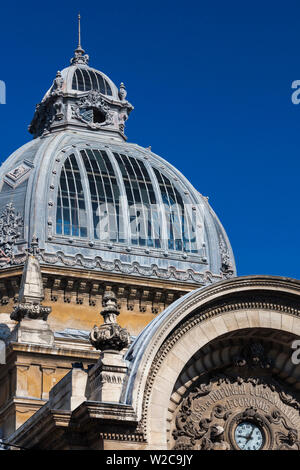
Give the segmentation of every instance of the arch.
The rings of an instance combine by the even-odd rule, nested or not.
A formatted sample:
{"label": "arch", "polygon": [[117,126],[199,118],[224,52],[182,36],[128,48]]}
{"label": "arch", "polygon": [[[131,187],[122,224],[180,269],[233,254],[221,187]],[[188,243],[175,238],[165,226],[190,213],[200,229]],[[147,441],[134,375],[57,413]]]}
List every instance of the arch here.
{"label": "arch", "polygon": [[209,287],[193,291],[177,301],[148,325],[129,350],[126,358],[130,361],[130,374],[125,395],[126,403],[136,404],[137,415],[143,422],[145,431],[151,429],[149,436],[149,448],[166,448],[166,426],[169,403],[175,384],[181,372],[194,354],[211,341],[231,332],[248,328],[265,328],[300,335],[300,308],[299,310],[300,281],[285,278],[268,276],[248,276],[224,281]]}

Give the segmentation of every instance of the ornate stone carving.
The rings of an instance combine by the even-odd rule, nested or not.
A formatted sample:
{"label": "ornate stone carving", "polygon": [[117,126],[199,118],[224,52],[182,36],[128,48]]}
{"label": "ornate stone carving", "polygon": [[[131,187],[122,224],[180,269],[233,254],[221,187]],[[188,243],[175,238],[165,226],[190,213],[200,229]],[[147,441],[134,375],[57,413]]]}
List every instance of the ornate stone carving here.
{"label": "ornate stone carving", "polygon": [[286,419],[279,410],[273,410],[271,414],[266,416],[271,424],[279,425],[282,424],[285,431],[276,432],[276,444],[277,444],[276,448],[279,450],[300,450],[300,442],[298,438],[299,434],[297,430],[290,427],[287,423]]}
{"label": "ornate stone carving", "polygon": [[53,94],[57,93],[56,94],[62,91],[62,87],[63,87],[64,80],[60,71],[57,71],[56,78],[54,79],[52,88],[51,93]]}
{"label": "ornate stone carving", "polygon": [[233,276],[234,272],[233,266],[232,265],[230,256],[228,248],[225,242],[223,237],[220,235],[219,242],[219,246],[221,258],[221,272],[223,273],[224,277],[229,278]]}
{"label": "ornate stone carving", "polygon": [[50,92],[48,96],[46,96],[42,102],[36,105],[35,113],[33,118],[29,126],[28,131],[36,137],[49,132],[52,124],[56,121],[62,121],[65,116],[65,111],[63,87],[64,81],[60,71],[58,71],[55,78]]}
{"label": "ornate stone carving", "polygon": [[[72,117],[88,125],[89,128],[95,129],[111,125],[113,125],[113,116],[114,114],[107,103],[103,98],[99,91],[91,90],[87,95],[80,98],[75,104],[71,106],[72,112]],[[94,122],[90,119],[88,111],[90,109],[96,109],[102,113],[105,118],[104,122]]]}
{"label": "ornate stone carving", "polygon": [[25,160],[15,168],[10,171],[5,175],[3,179],[8,185],[14,189],[15,188],[28,178],[29,174],[33,167],[33,164],[29,161]]}
{"label": "ornate stone carving", "polygon": [[209,437],[204,437],[202,441],[202,444],[201,449],[204,450],[230,450],[230,445],[224,439],[224,429],[222,426],[216,425],[212,425],[209,429]]}
{"label": "ornate stone carving", "polygon": [[0,217],[0,264],[6,264],[13,261],[14,256],[13,249],[17,241],[21,236],[23,228],[23,219],[20,214],[21,213],[16,213],[13,203],[8,203],[5,208]]}
{"label": "ornate stone carving", "polygon": [[16,321],[20,321],[24,318],[35,319],[41,319],[45,321],[46,321],[51,311],[51,307],[49,307],[43,306],[39,304],[27,303],[18,303],[11,315],[11,319]]}
{"label": "ornate stone carving", "polygon": [[120,85],[119,93],[119,97],[121,101],[124,101],[126,99],[127,93],[124,83],[122,82]]}
{"label": "ornate stone carving", "polygon": [[64,79],[63,79],[60,71],[58,71],[54,80],[51,92],[51,96],[53,100],[54,115],[52,121],[55,120],[59,121],[63,119],[64,115],[63,90],[62,92],[62,90]]}
{"label": "ornate stone carving", "polygon": [[287,434],[282,432],[278,432],[276,438],[276,442],[278,446],[278,450],[300,450],[300,441],[298,438],[298,431],[294,429],[289,429],[287,433]]}
{"label": "ornate stone carving", "polygon": [[128,332],[125,328],[121,328],[116,319],[119,313],[116,296],[112,291],[106,291],[103,297],[103,306],[104,308],[101,313],[104,319],[104,323],[99,327],[95,325],[90,334],[90,340],[92,344],[96,349],[101,351],[112,350],[120,351],[129,345],[130,341],[130,336]]}
{"label": "ornate stone carving", "polygon": [[88,54],[84,54],[85,51],[82,49],[80,45],[79,45],[75,51],[74,56],[70,61],[71,65],[81,64],[82,65],[88,65],[89,60],[89,56]]}
{"label": "ornate stone carving", "polygon": [[31,242],[29,249],[28,248],[28,253],[29,253],[34,256],[38,255],[40,252],[39,246],[39,242],[38,238],[34,235]]}
{"label": "ornate stone carving", "polygon": [[241,351],[240,355],[234,358],[234,365],[240,367],[246,366],[251,368],[255,367],[264,368],[270,368],[271,364],[271,360],[266,356],[264,348],[260,343],[250,343],[245,346]]}
{"label": "ornate stone carving", "polygon": [[262,448],[267,449],[279,448],[290,449],[298,449],[300,444],[297,431],[300,427],[300,418],[299,413],[295,412],[292,407],[282,402],[280,398],[280,387],[274,380],[258,377],[252,381],[250,376],[244,379],[224,375],[219,377],[215,377],[209,382],[194,386],[183,399],[174,417],[172,436],[174,441],[173,449],[190,449],[217,450],[238,449],[236,434],[237,426],[242,423],[252,423],[260,429],[263,437],[262,442]]}
{"label": "ornate stone carving", "polygon": [[207,285],[222,279],[222,276],[213,274],[209,271],[198,273],[191,269],[187,269],[186,271],[177,270],[175,266],[171,266],[166,269],[158,267],[155,263],[150,266],[143,266],[139,263],[135,261],[131,264],[123,262],[117,258],[113,261],[105,261],[99,256],[97,256],[93,259],[85,258],[80,254],[74,256],[66,255],[61,251],[59,251],[55,254],[42,252],[41,255],[42,260],[48,264],[61,264],[67,266],[76,266],[91,269],[97,269],[112,272],[138,275],[169,280],[176,280],[181,281],[194,282],[200,285]]}
{"label": "ornate stone carving", "polygon": [[212,383],[208,384],[201,384],[194,389],[183,401],[181,405],[180,410],[176,417],[176,428],[173,432],[173,437],[176,442],[174,449],[179,450],[195,448],[205,450],[209,450],[220,447],[225,449],[229,449],[229,445],[227,443],[223,443],[222,437],[224,432],[224,428],[214,424],[215,419],[222,419],[226,421],[232,412],[227,410],[221,405],[214,406],[209,416],[199,420],[193,413],[194,409],[197,413],[197,406],[193,404],[201,397],[204,397],[210,393],[212,389]]}

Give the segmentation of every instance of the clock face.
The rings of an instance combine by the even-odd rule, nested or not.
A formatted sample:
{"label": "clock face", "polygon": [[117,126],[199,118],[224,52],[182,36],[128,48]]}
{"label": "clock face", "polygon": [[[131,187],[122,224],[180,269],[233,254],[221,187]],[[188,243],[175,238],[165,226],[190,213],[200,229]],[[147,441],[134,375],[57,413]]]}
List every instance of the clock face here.
{"label": "clock face", "polygon": [[262,431],[260,427],[259,427],[254,423],[245,421],[238,424],[235,430],[234,436],[236,444],[241,450],[258,450],[262,448],[264,443],[264,436]]}

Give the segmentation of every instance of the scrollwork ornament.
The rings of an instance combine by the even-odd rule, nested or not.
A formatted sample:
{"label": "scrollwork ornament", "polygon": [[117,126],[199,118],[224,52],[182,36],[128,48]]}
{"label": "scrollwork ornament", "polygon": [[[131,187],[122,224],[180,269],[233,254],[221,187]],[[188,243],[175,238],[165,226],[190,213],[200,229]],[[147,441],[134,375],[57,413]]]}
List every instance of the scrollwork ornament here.
{"label": "scrollwork ornament", "polygon": [[[99,91],[91,90],[87,95],[80,98],[75,104],[71,106],[72,112],[72,118],[80,121],[84,123],[93,129],[98,129],[106,126],[113,125],[113,118],[114,114],[111,110],[109,106],[105,101]],[[82,111],[86,109],[93,109],[93,108],[98,110],[104,115],[105,121],[101,123],[96,123],[89,120],[82,114]]]}
{"label": "scrollwork ornament", "polygon": [[249,343],[251,344],[246,344],[239,355],[234,358],[234,365],[237,367],[243,367],[248,366],[246,367],[255,368],[268,369],[272,366],[272,361],[268,358],[266,354],[263,346],[259,343]]}
{"label": "scrollwork ornament", "polygon": [[300,441],[298,438],[298,431],[295,429],[289,429],[287,433],[279,432],[276,435],[276,441],[278,450],[300,450]]}

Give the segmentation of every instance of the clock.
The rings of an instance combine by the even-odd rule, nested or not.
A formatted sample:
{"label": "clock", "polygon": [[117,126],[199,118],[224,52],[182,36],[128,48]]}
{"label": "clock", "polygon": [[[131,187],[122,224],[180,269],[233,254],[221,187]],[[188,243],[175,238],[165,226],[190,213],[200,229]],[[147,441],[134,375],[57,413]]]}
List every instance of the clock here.
{"label": "clock", "polygon": [[258,425],[253,422],[247,421],[241,421],[236,427],[234,433],[234,437],[235,443],[240,450],[259,450],[263,447],[265,440],[264,433],[262,429]]}

